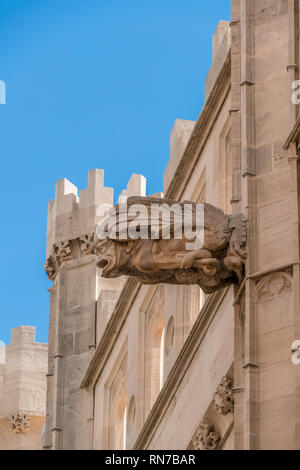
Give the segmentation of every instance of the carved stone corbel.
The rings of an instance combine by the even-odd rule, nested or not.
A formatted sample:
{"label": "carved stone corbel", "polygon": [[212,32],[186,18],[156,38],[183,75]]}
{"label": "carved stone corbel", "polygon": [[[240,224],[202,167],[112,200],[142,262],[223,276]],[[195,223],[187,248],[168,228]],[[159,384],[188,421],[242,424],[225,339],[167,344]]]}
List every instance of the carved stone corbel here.
{"label": "carved stone corbel", "polygon": [[233,412],[234,408],[233,384],[232,380],[226,376],[224,376],[216,391],[214,395],[214,406],[216,410],[221,414],[225,416],[230,413]]}
{"label": "carved stone corbel", "polygon": [[192,448],[195,450],[216,450],[218,447],[221,438],[219,434],[215,430],[213,425],[207,420],[203,420],[199,425],[196,431],[192,440]]}

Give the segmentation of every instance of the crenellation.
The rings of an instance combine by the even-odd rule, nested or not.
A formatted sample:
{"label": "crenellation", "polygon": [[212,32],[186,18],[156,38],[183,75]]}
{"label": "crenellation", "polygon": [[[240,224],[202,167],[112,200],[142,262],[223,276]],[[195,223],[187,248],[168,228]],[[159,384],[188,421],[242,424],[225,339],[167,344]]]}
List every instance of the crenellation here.
{"label": "crenellation", "polygon": [[80,191],[79,196],[79,200],[80,208],[84,208],[96,204],[113,204],[113,188],[104,187],[104,170],[95,169],[93,170],[89,170],[88,175],[88,188]]}
{"label": "crenellation", "polygon": [[[41,446],[41,434],[45,416],[46,406],[46,375],[48,367],[48,345],[44,343],[39,343],[35,341],[35,327],[31,326],[20,326],[12,329],[11,334],[11,344],[4,346],[5,354],[1,355],[3,360],[0,366],[0,449],[39,449]],[[25,414],[27,426],[10,426],[10,422],[16,424],[16,420],[21,424],[24,417]]]}
{"label": "crenellation", "polygon": [[127,185],[127,193],[128,197],[135,196],[146,196],[146,178],[142,175],[137,174],[133,174],[130,179]]}
{"label": "crenellation", "polygon": [[192,133],[195,126],[195,121],[188,120],[176,119],[170,134],[170,160],[165,171],[164,176],[164,194],[166,192],[179,164]]}
{"label": "crenellation", "polygon": [[213,88],[215,82],[225,60],[229,52],[231,45],[231,28],[229,22],[225,21],[219,21],[218,25],[215,32],[213,36],[212,61],[211,67],[207,75],[205,83],[205,100],[206,102]]}
{"label": "crenellation", "polygon": [[123,189],[118,199],[118,204],[121,204],[125,202],[128,196],[127,195],[127,190],[124,189],[124,191]]}
{"label": "crenellation", "polygon": [[16,346],[21,346],[30,344],[31,345],[35,344],[35,327],[31,326],[18,326],[20,327],[13,328],[11,332],[11,345]]}
{"label": "crenellation", "polygon": [[76,208],[79,201],[78,196],[78,191],[77,187],[70,182],[70,181],[64,178],[57,181],[56,186],[55,196],[56,210],[56,215],[62,214],[73,211]]}
{"label": "crenellation", "polygon": [[[50,258],[54,244],[79,239],[93,232],[96,224],[100,222],[107,214],[109,207],[113,206],[114,198],[114,189],[104,186],[104,170],[98,169],[94,169],[88,171],[88,187],[80,191],[78,196],[78,188],[65,178],[59,180],[56,184],[56,195],[55,200],[50,200],[48,207],[47,246],[46,260]],[[123,202],[130,196],[146,196],[146,180],[143,175],[133,174],[128,182],[126,190],[122,191],[119,200]]]}
{"label": "crenellation", "polygon": [[146,196],[146,179],[143,175],[137,174],[133,174],[128,182],[127,187],[126,189],[122,190],[122,191],[118,199],[118,203],[121,204],[125,202],[128,197],[137,196]]}

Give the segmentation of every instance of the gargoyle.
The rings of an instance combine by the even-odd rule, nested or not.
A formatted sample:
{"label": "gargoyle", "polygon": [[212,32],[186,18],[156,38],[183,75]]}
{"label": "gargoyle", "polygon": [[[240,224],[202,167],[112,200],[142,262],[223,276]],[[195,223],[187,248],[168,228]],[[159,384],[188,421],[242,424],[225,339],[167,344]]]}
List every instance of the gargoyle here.
{"label": "gargoyle", "polygon": [[[187,248],[191,240],[185,236],[184,216],[181,220],[171,212],[175,206],[183,212],[189,209],[192,222],[190,229],[197,234],[196,214],[197,204],[189,201],[178,203],[174,200],[138,197],[132,197],[127,200],[126,208],[128,215],[133,207],[145,207],[149,215],[145,217],[139,217],[139,228],[144,237],[134,239],[123,232],[124,218],[124,204],[115,206],[115,218],[113,223],[105,222],[106,236],[96,239],[95,252],[99,259],[97,265],[103,269],[102,276],[106,278],[113,278],[124,275],[133,276],[145,284],[155,284],[159,283],[174,284],[199,285],[205,293],[211,293],[232,283],[241,283],[244,275],[244,264],[246,256],[246,238],[247,232],[246,221],[242,215],[229,216],[224,214],[221,210],[209,204],[202,204],[203,223],[199,230],[203,230],[201,247],[192,250]],[[153,228],[150,208],[163,205],[167,208],[156,224],[156,232]],[[127,216],[126,223],[130,225],[135,217]],[[169,210],[169,222],[164,221]],[[170,237],[165,238],[166,227]],[[182,234],[178,238],[178,228]]]}

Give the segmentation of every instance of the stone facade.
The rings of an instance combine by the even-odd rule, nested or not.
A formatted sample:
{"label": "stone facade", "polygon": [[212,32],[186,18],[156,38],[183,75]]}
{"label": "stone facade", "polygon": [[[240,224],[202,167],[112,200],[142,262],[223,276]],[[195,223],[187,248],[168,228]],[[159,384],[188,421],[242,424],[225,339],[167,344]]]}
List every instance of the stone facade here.
{"label": "stone facade", "polygon": [[30,326],[20,326],[12,329],[11,344],[2,347],[0,354],[0,449],[22,450],[41,449],[42,445],[42,434],[45,417],[46,405],[46,377],[48,366],[48,349],[47,344],[35,342],[35,328]]}
{"label": "stone facade", "polygon": [[[53,283],[50,293],[49,363],[44,447],[54,449],[295,449],[300,449],[299,368],[291,364],[291,349],[292,342],[300,338],[299,319],[300,275],[299,194],[299,153],[300,131],[299,106],[292,103],[292,81],[299,79],[299,13],[297,0],[233,0],[231,25],[221,22],[214,36],[213,63],[206,82],[206,101],[197,122],[177,120],[171,133],[171,158],[164,177],[164,197],[180,202],[188,201],[209,203],[234,217],[241,213],[247,223],[248,238],[243,274],[236,282],[206,294],[197,285],[143,284],[130,275],[111,279],[103,277],[94,240],[94,226],[106,216],[105,205],[113,203],[113,190],[105,187],[101,170],[89,171],[88,188],[80,192],[67,180],[57,182],[55,200],[49,202],[46,270]],[[146,195],[146,181],[142,175],[133,175],[118,201]]]}

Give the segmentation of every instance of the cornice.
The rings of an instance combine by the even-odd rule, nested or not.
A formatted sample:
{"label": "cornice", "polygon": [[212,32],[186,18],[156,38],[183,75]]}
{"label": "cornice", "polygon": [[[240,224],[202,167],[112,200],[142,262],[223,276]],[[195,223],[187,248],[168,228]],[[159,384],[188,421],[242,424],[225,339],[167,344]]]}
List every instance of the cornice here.
{"label": "cornice", "polygon": [[181,351],[174,365],[171,370],[163,387],[153,407],[150,412],[146,421],[132,449],[137,450],[146,449],[157,429],[161,421],[172,401],[198,349],[203,340],[210,325],[217,312],[219,307],[230,288],[229,287],[209,296],[200,313]]}
{"label": "cornice", "polygon": [[174,175],[170,183],[167,191],[165,197],[179,200],[182,195],[202,151],[213,128],[215,122],[230,90],[231,84],[231,49],[230,49],[216,80],[213,88],[208,98],[196,123],[190,138]]}
{"label": "cornice", "polygon": [[94,232],[93,231],[89,233],[75,239],[58,241],[53,245],[49,255],[44,266],[44,268],[49,279],[55,282],[57,276],[62,265],[67,261],[73,260],[89,255],[95,254]]}
{"label": "cornice", "polygon": [[81,383],[81,388],[94,387],[103,369],[111,351],[127,318],[130,309],[141,287],[141,284],[133,278],[129,278],[126,283],[118,300],[113,313],[102,337],[97,347]]}

